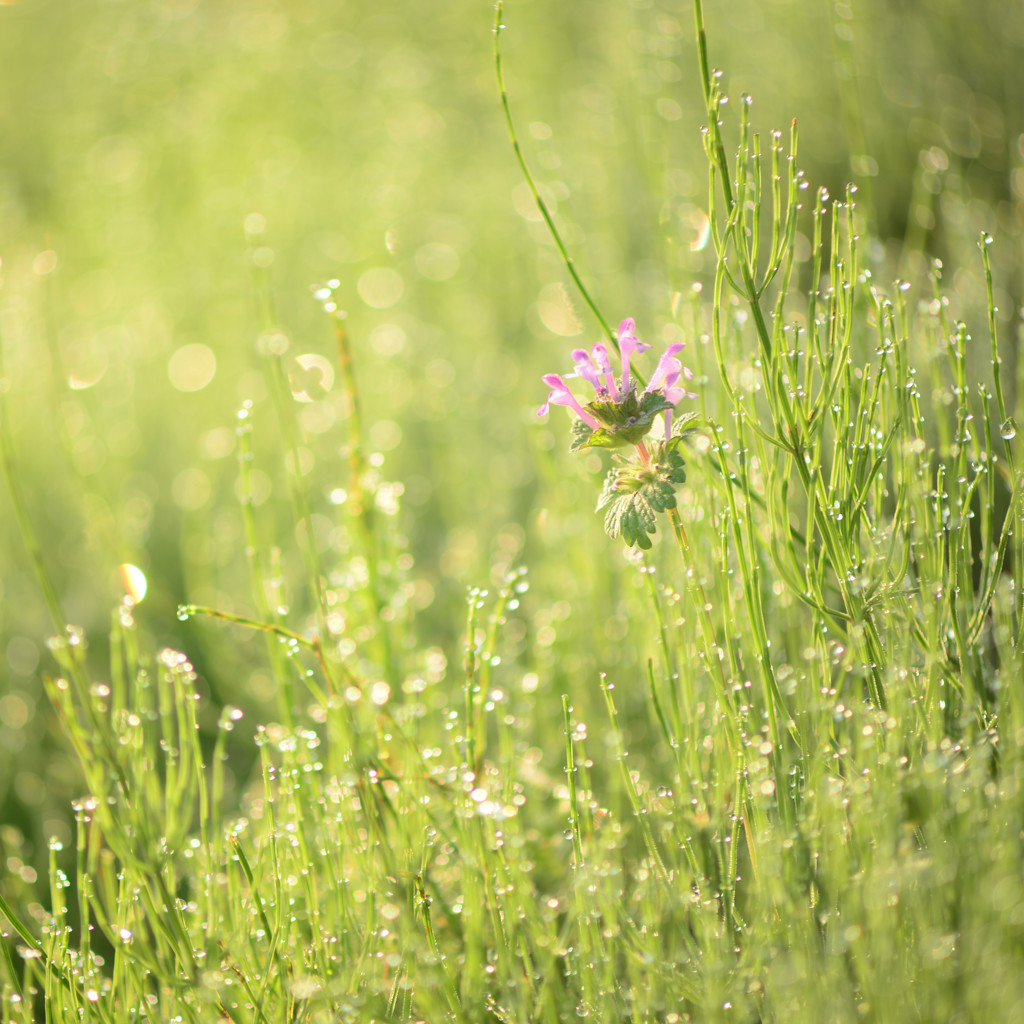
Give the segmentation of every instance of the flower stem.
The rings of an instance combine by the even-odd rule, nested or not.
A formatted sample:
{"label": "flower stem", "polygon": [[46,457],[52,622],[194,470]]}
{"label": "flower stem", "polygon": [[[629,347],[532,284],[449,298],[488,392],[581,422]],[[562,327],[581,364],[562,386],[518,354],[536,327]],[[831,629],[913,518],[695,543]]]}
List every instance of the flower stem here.
{"label": "flower stem", "polygon": [[618,353],[619,347],[617,336],[603,316],[581,279],[569,254],[523,155],[512,118],[502,70],[500,44],[500,34],[504,26],[502,22],[503,2],[497,2],[494,30],[494,62],[498,89],[510,141],[521,171],[564,265],[578,291],[605,334]]}
{"label": "flower stem", "polygon": [[735,708],[730,697],[727,679],[722,666],[723,647],[718,641],[714,623],[709,612],[712,606],[698,577],[691,546],[677,509],[669,509],[668,515],[687,575],[691,580],[697,597],[698,615],[710,672],[718,688],[718,695],[729,725],[728,736],[731,753],[736,750],[740,742],[740,731]]}

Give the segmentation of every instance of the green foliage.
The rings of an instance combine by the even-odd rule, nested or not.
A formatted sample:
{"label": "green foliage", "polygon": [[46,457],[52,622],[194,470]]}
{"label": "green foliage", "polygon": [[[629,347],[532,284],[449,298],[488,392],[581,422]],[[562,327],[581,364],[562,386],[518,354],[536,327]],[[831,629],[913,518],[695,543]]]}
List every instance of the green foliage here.
{"label": "green foliage", "polygon": [[[700,4],[691,30],[679,5],[657,0],[582,5],[514,3],[503,33],[512,135],[545,214],[517,179],[479,63],[492,12],[456,3],[222,5],[188,0],[116,3],[1,4],[0,75],[15,97],[0,137],[4,272],[0,452],[6,489],[0,700],[0,1022],[564,1022],[1014,1021],[1024,1016],[1020,823],[1024,818],[1024,469],[1019,451],[1024,375],[1015,354],[1021,188],[1008,61],[975,52],[956,5],[932,4],[922,16],[880,1],[794,11],[783,0],[715,6],[710,53]],[[599,311],[637,310],[646,337],[687,343],[699,411],[657,442],[657,395],[598,409],[601,430],[575,425],[572,456],[531,417],[552,352],[608,328]],[[639,552],[606,542],[590,510],[603,452],[643,441],[649,462],[617,460],[600,499],[607,525]],[[755,81],[772,125],[800,112],[803,143],[756,131],[743,81]],[[112,567],[129,561],[143,570],[149,593],[113,598]],[[934,91],[912,89],[924,52],[944,68]],[[1021,15],[1000,9],[999,49],[1014,51]],[[559,284],[589,289],[575,308]]]}
{"label": "green foliage", "polygon": [[639,394],[633,388],[621,401],[597,400],[584,406],[603,426],[594,430],[581,420],[576,420],[573,425],[573,441],[570,451],[577,452],[589,447],[612,448],[623,448],[637,445],[649,434],[658,415],[673,408],[660,391],[646,392]]}
{"label": "green foliage", "polygon": [[669,441],[651,443],[648,462],[642,462],[639,456],[623,461],[622,465],[611,470],[607,476],[597,504],[597,510],[607,509],[604,520],[605,532],[613,539],[621,536],[627,545],[647,550],[651,548],[651,537],[656,531],[657,513],[676,508],[676,489],[686,481],[685,463],[678,450],[678,438]]}

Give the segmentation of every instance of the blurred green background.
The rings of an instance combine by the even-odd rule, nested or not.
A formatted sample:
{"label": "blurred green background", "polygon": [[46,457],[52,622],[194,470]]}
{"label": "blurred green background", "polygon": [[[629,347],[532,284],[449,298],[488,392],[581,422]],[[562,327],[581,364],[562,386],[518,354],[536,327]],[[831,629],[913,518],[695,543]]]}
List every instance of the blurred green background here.
{"label": "blurred green background", "polygon": [[[541,373],[568,370],[568,350],[598,334],[568,282],[512,158],[493,81],[493,4],[484,0],[281,2],[203,0],[10,0],[0,4],[0,299],[10,420],[20,476],[69,620],[85,627],[98,647],[121,590],[116,567],[125,561],[143,568],[151,589],[137,617],[153,643],[188,650],[214,698],[266,715],[273,703],[259,638],[174,616],[183,600],[251,613],[236,483],[235,411],[251,400],[262,542],[281,546],[291,589],[299,572],[275,415],[268,399],[261,347],[335,360],[331,326],[309,294],[312,283],[336,277],[353,341],[371,448],[383,456],[382,476],[401,483],[422,641],[457,657],[464,590],[511,562],[526,562],[534,581],[524,625],[548,654],[547,672],[565,675],[639,655],[616,649],[627,628],[617,612],[624,559],[592,512],[599,458],[569,460],[564,415],[537,425]],[[1024,9],[993,2],[722,0],[707,5],[711,55],[734,105],[749,91],[760,130],[800,123],[800,162],[810,182],[840,196],[848,180],[859,183],[862,212],[878,236],[866,250],[877,278],[921,280],[928,256],[942,256],[955,311],[982,330],[976,239],[983,228],[998,236],[993,255],[1009,378],[1015,378],[1024,204]],[[691,9],[685,2],[511,0],[502,37],[508,91],[524,149],[584,276],[609,322],[633,315],[645,341],[692,339],[688,301],[675,321],[674,296],[705,280],[713,258],[700,244],[707,187]],[[49,626],[4,494],[0,502],[0,817],[39,838],[68,833],[67,807],[79,784],[41,691]],[[330,529],[331,493],[344,485],[345,406],[339,391],[310,389],[296,403],[320,521]],[[273,282],[274,323],[260,322],[254,273]],[[585,572],[595,559],[618,567],[611,575]]]}

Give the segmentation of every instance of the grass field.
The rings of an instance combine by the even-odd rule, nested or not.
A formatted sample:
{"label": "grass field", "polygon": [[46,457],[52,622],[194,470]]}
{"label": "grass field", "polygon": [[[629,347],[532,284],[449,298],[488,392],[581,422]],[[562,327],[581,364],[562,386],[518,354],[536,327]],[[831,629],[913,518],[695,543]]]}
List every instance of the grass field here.
{"label": "grass field", "polygon": [[[373,1022],[988,1022],[1024,1017],[1024,561],[1020,334],[1024,208],[1024,15],[992,5],[628,0],[563,5],[544,0],[414,3],[25,0],[0,6],[0,462],[0,901],[2,1021]],[[634,351],[631,379],[588,377],[597,346]]]}

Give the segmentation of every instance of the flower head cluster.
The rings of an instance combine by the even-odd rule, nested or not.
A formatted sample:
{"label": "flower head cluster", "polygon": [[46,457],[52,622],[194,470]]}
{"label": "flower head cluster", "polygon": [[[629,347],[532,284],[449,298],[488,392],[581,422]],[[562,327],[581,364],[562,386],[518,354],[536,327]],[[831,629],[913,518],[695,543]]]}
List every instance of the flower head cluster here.
{"label": "flower head cluster", "polygon": [[685,389],[680,382],[691,380],[694,374],[676,358],[685,345],[676,342],[667,347],[646,387],[638,393],[638,383],[631,374],[631,358],[651,347],[635,338],[635,320],[626,318],[618,327],[619,356],[621,361],[617,377],[607,346],[599,342],[589,350],[577,349],[572,352],[575,373],[568,377],[581,378],[594,388],[595,398],[583,406],[561,375],[549,374],[542,378],[551,390],[546,401],[537,412],[544,416],[552,405],[562,405],[572,410],[591,431],[583,441],[573,447],[618,447],[641,444],[656,416],[661,413],[664,418],[666,442],[672,437],[672,412],[681,399],[698,397]]}
{"label": "flower head cluster", "polygon": [[[617,342],[620,366],[614,367],[607,346],[599,342],[589,350],[573,350],[574,373],[566,377],[582,379],[594,390],[594,397],[584,405],[561,375],[549,374],[542,378],[551,391],[538,413],[545,416],[551,405],[562,405],[574,412],[572,452],[591,447],[618,449],[633,446],[634,455],[613,454],[616,465],[608,474],[596,508],[605,514],[604,527],[610,537],[622,537],[629,546],[650,549],[659,513],[671,513],[676,507],[676,491],[686,480],[681,424],[694,417],[692,413],[679,418],[673,430],[673,412],[682,398],[697,398],[682,386],[694,376],[677,358],[683,343],[670,344],[661,357],[649,381],[644,388],[631,369],[631,358],[651,347],[636,339],[634,321],[626,318],[619,326]],[[664,418],[664,440],[647,439],[658,415]]]}

